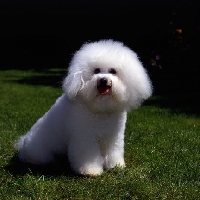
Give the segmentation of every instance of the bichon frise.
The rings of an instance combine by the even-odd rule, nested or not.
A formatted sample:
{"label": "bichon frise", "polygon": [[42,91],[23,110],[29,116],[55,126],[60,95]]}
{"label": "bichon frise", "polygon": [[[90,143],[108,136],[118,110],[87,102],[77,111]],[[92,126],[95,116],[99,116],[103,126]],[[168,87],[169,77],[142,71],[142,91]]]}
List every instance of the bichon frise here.
{"label": "bichon frise", "polygon": [[79,51],[76,52],[69,66],[68,76],[63,80],[63,87],[64,93],[55,103],[45,115],[36,122],[27,134],[23,136],[16,142],[15,146],[19,151],[19,158],[23,161],[35,164],[46,164],[54,161],[55,155],[62,154],[66,154],[73,171],[79,174],[91,176],[100,175],[104,169],[109,169],[116,166],[125,167],[124,156],[124,135],[127,113],[130,109],[139,107],[143,100],[147,99],[152,94],[152,87],[148,76],[137,56],[133,51],[119,42],[111,40],[101,40],[101,41],[84,44]]}

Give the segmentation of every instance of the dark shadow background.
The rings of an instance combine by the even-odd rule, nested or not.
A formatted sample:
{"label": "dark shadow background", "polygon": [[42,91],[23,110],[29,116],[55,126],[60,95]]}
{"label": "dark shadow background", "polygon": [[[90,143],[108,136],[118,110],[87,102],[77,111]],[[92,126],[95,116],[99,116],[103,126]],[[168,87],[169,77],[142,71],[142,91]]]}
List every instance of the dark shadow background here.
{"label": "dark shadow background", "polygon": [[41,81],[38,77],[33,77],[28,80],[21,80],[21,83],[32,84],[41,84],[58,86],[57,82],[65,75],[64,72],[59,74],[53,74],[49,72],[48,68],[61,68],[65,71],[73,54],[84,42],[102,39],[112,39],[121,41],[126,45],[137,52],[140,58],[151,77],[154,88],[154,94],[161,97],[146,103],[168,108],[172,108],[174,112],[184,112],[188,114],[200,115],[200,108],[199,104],[200,100],[200,47],[200,9],[198,1],[190,0],[109,0],[59,0],[55,1],[33,0],[28,1],[2,0],[0,4],[0,70],[18,69],[25,70],[34,70],[48,73]]}

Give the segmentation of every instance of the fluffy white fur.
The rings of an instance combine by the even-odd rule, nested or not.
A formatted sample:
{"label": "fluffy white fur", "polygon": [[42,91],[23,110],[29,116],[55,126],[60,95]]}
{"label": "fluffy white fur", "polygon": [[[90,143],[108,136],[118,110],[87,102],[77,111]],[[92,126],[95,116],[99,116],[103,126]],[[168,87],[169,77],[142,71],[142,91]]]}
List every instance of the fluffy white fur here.
{"label": "fluffy white fur", "polygon": [[55,103],[47,113],[36,122],[27,134],[23,136],[16,142],[15,146],[19,151],[19,156],[22,161],[29,162],[35,164],[46,164],[54,161],[56,154],[66,154],[73,170],[79,174],[92,176],[101,174],[104,169],[108,169],[116,166],[125,167],[124,156],[124,137],[125,125],[128,111],[141,105],[142,101],[150,97],[152,90],[151,84],[147,74],[137,56],[132,50],[125,46],[120,42],[109,40],[102,40],[97,42],[89,43],[84,44],[79,51],[76,52],[69,66],[68,76],[63,80],[63,87],[64,93]]}

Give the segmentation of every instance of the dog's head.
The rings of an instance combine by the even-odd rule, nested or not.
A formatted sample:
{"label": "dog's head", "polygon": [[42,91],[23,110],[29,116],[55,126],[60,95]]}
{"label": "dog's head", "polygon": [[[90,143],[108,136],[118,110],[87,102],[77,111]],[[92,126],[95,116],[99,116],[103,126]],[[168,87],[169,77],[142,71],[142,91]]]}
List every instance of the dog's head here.
{"label": "dog's head", "polygon": [[135,108],[139,106],[143,100],[147,99],[152,94],[152,89],[150,81],[146,72],[142,66],[135,53],[121,43],[110,40],[103,40],[98,42],[90,43],[83,45],[81,49],[76,52],[70,64],[69,69],[68,76],[64,79],[63,86],[64,91],[68,98],[80,101],[86,105],[89,108],[97,112],[107,112],[128,110],[131,108]]}

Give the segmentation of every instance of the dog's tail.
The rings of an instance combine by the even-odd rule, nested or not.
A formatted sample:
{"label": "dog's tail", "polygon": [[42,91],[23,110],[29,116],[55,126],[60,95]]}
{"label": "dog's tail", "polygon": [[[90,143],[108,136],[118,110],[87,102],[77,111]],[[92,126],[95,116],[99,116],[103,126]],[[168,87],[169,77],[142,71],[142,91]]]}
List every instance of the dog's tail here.
{"label": "dog's tail", "polygon": [[16,140],[14,144],[14,148],[19,151],[24,147],[25,137],[26,136],[22,136],[17,140]]}

